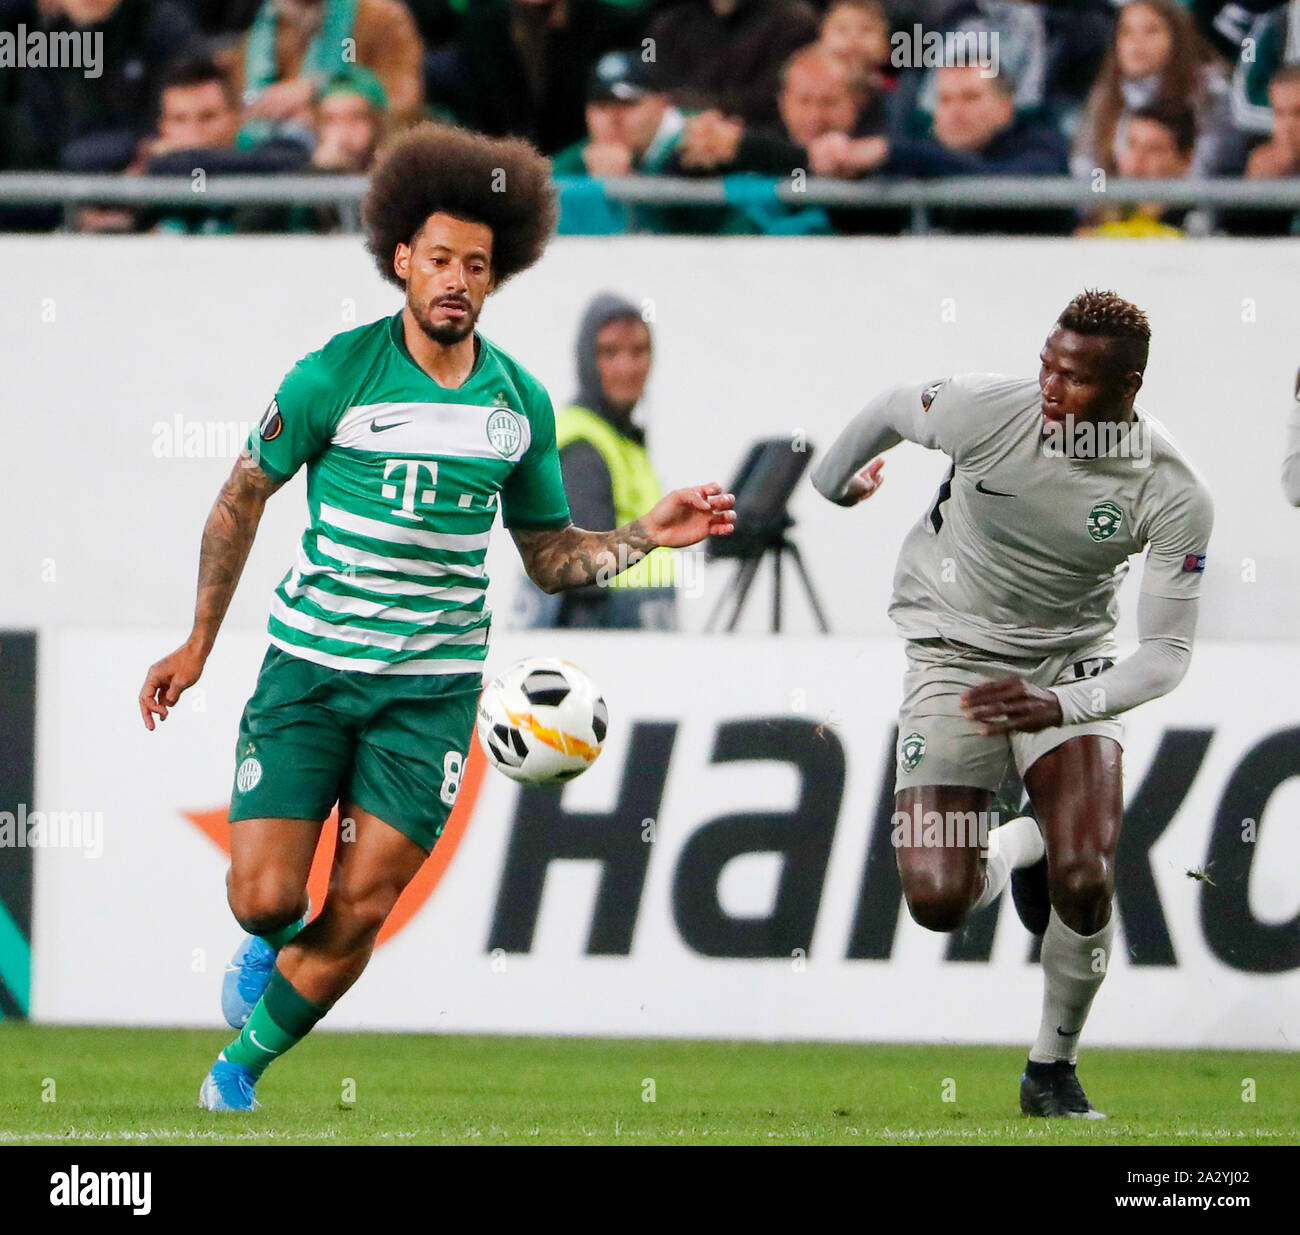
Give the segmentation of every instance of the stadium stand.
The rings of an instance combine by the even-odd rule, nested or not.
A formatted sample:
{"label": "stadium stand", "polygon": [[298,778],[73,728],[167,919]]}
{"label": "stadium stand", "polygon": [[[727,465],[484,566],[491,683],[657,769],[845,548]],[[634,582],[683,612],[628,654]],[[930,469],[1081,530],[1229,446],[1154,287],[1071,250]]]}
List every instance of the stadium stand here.
{"label": "stadium stand", "polygon": [[[529,139],[554,158],[566,232],[851,233],[929,230],[1070,232],[1135,221],[1150,202],[1162,227],[1194,206],[1210,232],[1293,235],[1300,217],[1300,176],[1295,135],[1300,4],[1084,0],[1053,4],[994,0],[326,0],[0,0],[0,229],[330,230],[355,224],[355,184],[384,136],[426,116]],[[1178,132],[1149,119],[1184,111],[1195,126],[1190,161],[1124,196],[1124,142]],[[173,179],[202,171],[234,195],[179,214],[168,205]],[[56,35],[96,61],[50,64]],[[167,114],[208,108],[209,136]],[[217,64],[222,77],[182,81],[203,63]],[[1017,177],[1025,191],[992,188],[988,177]],[[954,68],[954,58],[991,53],[979,68]],[[231,176],[257,175],[259,185],[237,189]],[[1099,212],[1095,193],[1113,194]]]}

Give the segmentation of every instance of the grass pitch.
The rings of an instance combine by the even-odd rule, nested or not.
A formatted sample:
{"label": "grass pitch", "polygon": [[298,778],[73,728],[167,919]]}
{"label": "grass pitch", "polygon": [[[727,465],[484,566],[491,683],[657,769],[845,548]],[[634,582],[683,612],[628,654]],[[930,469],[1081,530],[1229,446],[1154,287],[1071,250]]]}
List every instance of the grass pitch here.
{"label": "grass pitch", "polygon": [[995,1047],[760,1043],[317,1033],[272,1067],[258,1088],[263,1109],[250,1115],[217,1115],[196,1109],[198,1085],[229,1032],[0,1025],[0,1147],[6,1144],[541,1144],[704,1145],[1025,1144],[1300,1144],[1300,1073],[1293,1054],[1269,1052],[1086,1050],[1079,1072],[1092,1101],[1111,1118],[1092,1122],[1028,1120],[1018,1115],[1017,1092],[1024,1048]]}

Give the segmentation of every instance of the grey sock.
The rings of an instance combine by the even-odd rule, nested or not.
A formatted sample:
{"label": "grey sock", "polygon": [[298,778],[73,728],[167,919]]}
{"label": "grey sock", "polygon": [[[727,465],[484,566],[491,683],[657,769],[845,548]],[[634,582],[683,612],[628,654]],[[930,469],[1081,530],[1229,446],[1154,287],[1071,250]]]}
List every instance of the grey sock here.
{"label": "grey sock", "polygon": [[1044,976],[1044,993],[1039,1033],[1028,1057],[1035,1062],[1076,1061],[1079,1038],[1094,997],[1104,978],[1110,955],[1114,931],[1113,913],[1104,926],[1093,935],[1081,936],[1066,926],[1053,908],[1043,940],[1041,960]]}

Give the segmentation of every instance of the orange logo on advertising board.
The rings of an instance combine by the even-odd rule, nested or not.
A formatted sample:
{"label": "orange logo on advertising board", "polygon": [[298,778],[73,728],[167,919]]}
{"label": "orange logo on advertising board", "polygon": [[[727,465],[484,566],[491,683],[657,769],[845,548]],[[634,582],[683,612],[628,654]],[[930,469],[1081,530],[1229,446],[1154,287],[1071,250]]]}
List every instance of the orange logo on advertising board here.
{"label": "orange logo on advertising board", "polygon": [[[452,860],[471,818],[481,785],[486,761],[477,741],[471,743],[459,792],[442,834],[431,855],[399,898],[377,938],[377,946],[381,946],[406,926],[416,915],[435,890]],[[337,838],[338,810],[336,806],[323,827],[308,880],[308,888],[314,912],[325,902]],[[193,823],[228,857],[230,850],[228,806],[210,810],[181,812]]]}

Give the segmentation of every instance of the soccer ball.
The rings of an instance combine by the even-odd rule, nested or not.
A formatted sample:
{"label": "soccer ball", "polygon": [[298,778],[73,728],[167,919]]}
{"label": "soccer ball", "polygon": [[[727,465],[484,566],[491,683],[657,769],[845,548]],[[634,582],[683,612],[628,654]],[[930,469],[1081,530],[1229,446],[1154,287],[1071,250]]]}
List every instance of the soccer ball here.
{"label": "soccer ball", "polygon": [[485,687],[478,704],[477,727],[480,741],[492,765],[509,778],[531,785],[558,784],[576,777],[593,763],[601,750],[608,726],[608,707],[592,681],[579,667],[558,658],[533,657],[513,665]]}

